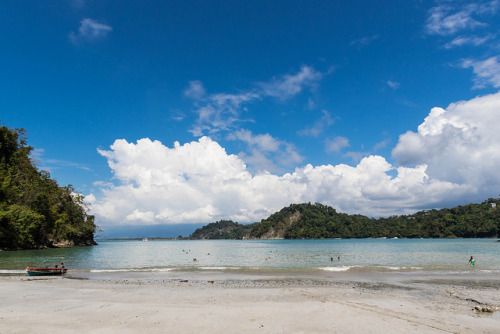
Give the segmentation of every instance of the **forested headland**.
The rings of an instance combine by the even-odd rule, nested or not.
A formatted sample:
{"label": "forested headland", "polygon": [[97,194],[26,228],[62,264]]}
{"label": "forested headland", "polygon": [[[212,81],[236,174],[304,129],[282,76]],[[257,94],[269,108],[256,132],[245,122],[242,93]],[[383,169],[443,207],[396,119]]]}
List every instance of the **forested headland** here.
{"label": "forested headland", "polygon": [[256,223],[246,225],[226,220],[209,224],[196,230],[188,239],[317,239],[340,238],[481,238],[498,237],[500,229],[500,198],[495,199],[491,198],[480,204],[470,204],[447,209],[421,211],[414,214],[374,219],[361,215],[351,215],[337,212],[334,208],[318,203],[293,204],[273,214],[268,218]]}
{"label": "forested headland", "polygon": [[22,129],[11,129],[5,126],[0,126],[0,249],[30,249],[51,247],[95,244],[94,237],[96,227],[93,215],[88,215],[82,196],[76,193],[72,186],[59,186],[55,180],[50,178],[50,174],[45,171],[39,171],[36,166],[30,158],[33,148],[27,145],[26,132]]}

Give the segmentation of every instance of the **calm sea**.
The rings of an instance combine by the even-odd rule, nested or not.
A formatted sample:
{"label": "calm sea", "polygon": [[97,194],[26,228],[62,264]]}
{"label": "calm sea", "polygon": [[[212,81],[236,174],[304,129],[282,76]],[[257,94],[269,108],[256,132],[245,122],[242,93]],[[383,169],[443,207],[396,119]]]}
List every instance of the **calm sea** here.
{"label": "calm sea", "polygon": [[[381,272],[411,272],[415,271],[464,273],[481,271],[495,274],[500,273],[500,243],[495,239],[360,239],[336,240],[189,240],[130,241],[101,240],[97,246],[23,251],[8,251],[0,252],[0,274],[24,273],[24,268],[30,266],[53,266],[62,262],[74,273],[136,272],[149,273],[159,273],[211,271],[246,272]],[[468,266],[468,260],[471,255],[478,261],[474,267]]]}

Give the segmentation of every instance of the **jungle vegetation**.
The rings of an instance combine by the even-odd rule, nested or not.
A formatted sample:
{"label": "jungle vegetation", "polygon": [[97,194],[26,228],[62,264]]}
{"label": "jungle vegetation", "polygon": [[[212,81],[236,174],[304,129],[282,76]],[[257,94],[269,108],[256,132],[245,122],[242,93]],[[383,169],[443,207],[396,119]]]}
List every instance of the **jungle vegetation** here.
{"label": "jungle vegetation", "polygon": [[195,231],[189,238],[194,239],[270,239],[274,238],[295,239],[359,238],[475,238],[498,237],[500,229],[500,198],[490,198],[482,203],[459,206],[449,209],[437,209],[421,211],[410,215],[393,216],[375,219],[360,215],[350,215],[343,213],[338,213],[334,208],[318,203],[293,204],[273,214],[268,218],[256,223],[245,225],[226,220],[213,223]]}
{"label": "jungle vegetation", "polygon": [[30,157],[33,148],[27,145],[26,131],[22,129],[11,129],[5,126],[0,126],[0,249],[28,249],[49,247],[63,244],[68,246],[73,245],[95,244],[94,239],[96,228],[93,215],[88,215],[82,196],[76,193],[72,186],[59,186],[55,180],[50,178],[50,174],[45,171],[39,171]]}

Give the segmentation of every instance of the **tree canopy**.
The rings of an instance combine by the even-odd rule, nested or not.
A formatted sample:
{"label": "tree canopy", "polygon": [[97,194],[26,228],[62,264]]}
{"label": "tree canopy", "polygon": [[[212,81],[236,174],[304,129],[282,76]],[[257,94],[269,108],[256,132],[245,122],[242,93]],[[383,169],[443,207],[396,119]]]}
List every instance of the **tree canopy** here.
{"label": "tree canopy", "polygon": [[77,194],[71,185],[60,187],[55,180],[51,179],[49,173],[45,171],[39,171],[30,158],[33,148],[27,145],[26,131],[22,129],[11,129],[5,126],[0,126],[0,249],[23,249],[49,247],[58,244],[76,245],[87,244],[95,244],[93,237],[96,229],[93,216],[87,214],[87,209],[83,201],[83,196]]}
{"label": "tree canopy", "polygon": [[222,220],[214,223],[211,223],[207,225],[197,229],[191,234],[190,239],[241,239],[248,235],[248,234],[252,226],[248,225],[239,224],[229,220]]}
{"label": "tree canopy", "polygon": [[376,219],[360,215],[350,215],[343,213],[338,213],[334,208],[318,203],[292,204],[258,223],[243,225],[230,221],[223,221],[210,224],[194,232],[190,238],[195,239],[247,238],[254,239],[270,239],[274,238],[297,239],[354,238],[391,238],[395,237],[404,238],[444,238],[455,237],[468,238],[497,237],[500,230],[500,199],[491,198],[480,204],[470,204],[447,209],[421,211],[410,215],[394,216]]}

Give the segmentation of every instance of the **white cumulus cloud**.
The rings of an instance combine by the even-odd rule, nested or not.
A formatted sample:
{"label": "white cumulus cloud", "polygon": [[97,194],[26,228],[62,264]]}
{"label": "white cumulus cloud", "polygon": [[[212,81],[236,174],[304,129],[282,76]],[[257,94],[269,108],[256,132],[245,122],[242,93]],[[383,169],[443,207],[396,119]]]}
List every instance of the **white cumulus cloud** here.
{"label": "white cumulus cloud", "polygon": [[[226,152],[218,143],[207,137],[186,144],[174,143],[172,148],[146,138],[131,144],[123,139],[115,141],[109,150],[98,150],[106,158],[114,176],[114,185],[107,183],[100,187],[100,194],[91,194],[86,198],[92,203],[92,211],[101,225],[121,224],[204,223],[228,218],[240,222],[255,222],[292,203],[319,202],[332,206],[343,212],[380,216],[409,213],[420,209],[460,204],[473,197],[480,200],[497,195],[500,187],[500,133],[497,126],[500,113],[500,92],[451,104],[446,109],[434,107],[415,133],[411,131],[401,135],[392,155],[399,163],[399,167],[391,164],[382,156],[373,155],[363,158],[355,167],[343,164],[314,166],[310,164],[296,168],[292,173],[280,174],[264,171],[251,174],[242,158]],[[261,152],[275,150],[276,139],[266,135],[256,135],[243,131],[239,135],[250,145],[260,148]]]}
{"label": "white cumulus cloud", "polygon": [[[366,157],[356,166],[341,165],[305,166],[283,176],[264,172],[253,175],[247,171],[245,164],[237,156],[228,154],[219,144],[206,137],[202,137],[198,141],[184,144],[175,143],[173,148],[169,148],[157,141],[143,139],[134,144],[118,139],[108,151],[99,151],[108,161],[119,185],[105,187],[101,198],[92,200],[92,211],[104,225],[109,224],[197,223],[228,219],[243,222],[257,221],[292,203],[311,202],[320,202],[334,206],[342,211],[379,215],[402,212],[417,205],[424,205],[450,191],[461,192],[460,185],[430,179],[424,166],[398,168],[396,177],[389,176],[388,172],[395,169],[383,157],[377,156]],[[433,196],[428,194],[430,188]]]}
{"label": "white cumulus cloud", "polygon": [[451,104],[445,109],[437,107],[432,109],[429,115],[419,127],[417,132],[410,131],[400,136],[399,141],[392,153],[401,165],[411,166],[417,164],[427,164],[428,173],[437,179],[468,186],[471,191],[487,193],[497,191],[500,185],[500,174],[497,167],[500,163],[500,132],[498,128],[500,113],[500,93],[479,97],[468,101],[463,101]]}

